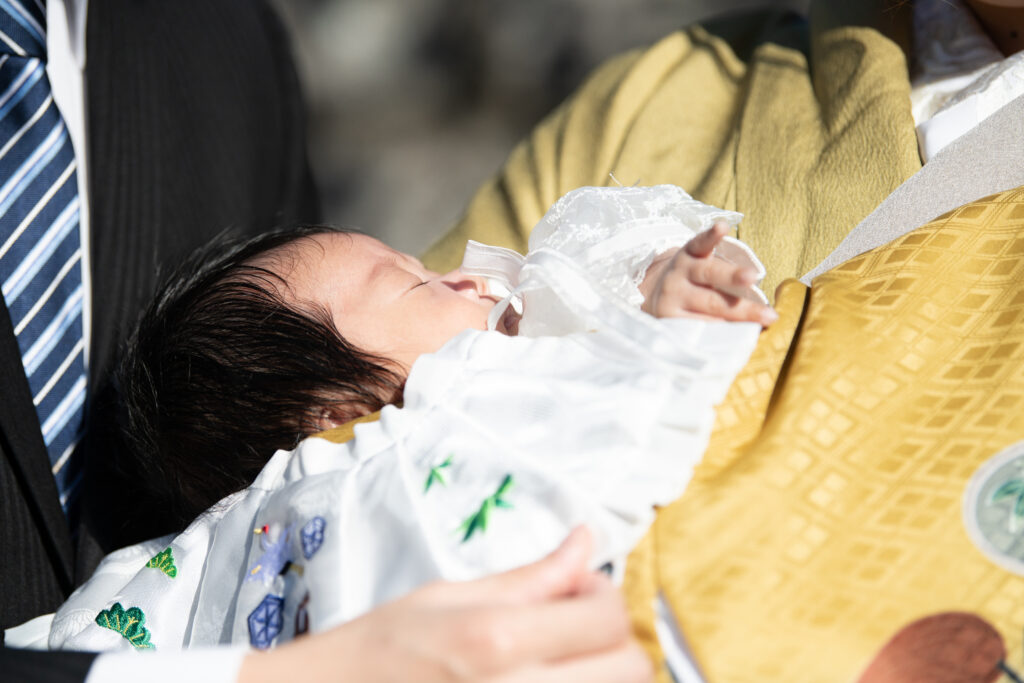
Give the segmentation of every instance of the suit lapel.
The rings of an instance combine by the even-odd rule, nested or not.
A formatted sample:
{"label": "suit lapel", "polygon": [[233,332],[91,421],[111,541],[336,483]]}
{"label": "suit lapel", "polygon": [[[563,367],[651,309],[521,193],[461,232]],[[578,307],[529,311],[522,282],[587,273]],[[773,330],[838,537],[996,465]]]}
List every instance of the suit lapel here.
{"label": "suit lapel", "polygon": [[24,495],[39,523],[59,567],[58,573],[66,592],[72,587],[72,544],[66,520],[60,505],[55,481],[49,466],[49,461],[28,383],[25,377],[19,349],[6,305],[0,296],[0,385],[4,397],[0,402],[0,452],[5,452],[24,489]]}

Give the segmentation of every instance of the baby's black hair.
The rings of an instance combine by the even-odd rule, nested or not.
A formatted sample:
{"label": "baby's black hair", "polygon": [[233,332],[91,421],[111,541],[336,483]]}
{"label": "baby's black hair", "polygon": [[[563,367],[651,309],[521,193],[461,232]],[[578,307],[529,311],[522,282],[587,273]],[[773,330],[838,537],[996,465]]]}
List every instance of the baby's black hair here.
{"label": "baby's black hair", "polygon": [[128,448],[119,466],[121,475],[136,483],[159,518],[149,520],[152,534],[179,530],[222,497],[248,486],[275,450],[293,448],[301,438],[321,430],[320,410],[329,406],[333,417],[345,420],[368,414],[400,398],[405,378],[390,364],[347,343],[323,306],[287,300],[287,281],[264,264],[287,252],[287,247],[298,240],[336,230],[324,227],[306,227],[269,233],[243,242],[220,237],[194,254],[166,280],[143,315],[119,364],[118,376]]}

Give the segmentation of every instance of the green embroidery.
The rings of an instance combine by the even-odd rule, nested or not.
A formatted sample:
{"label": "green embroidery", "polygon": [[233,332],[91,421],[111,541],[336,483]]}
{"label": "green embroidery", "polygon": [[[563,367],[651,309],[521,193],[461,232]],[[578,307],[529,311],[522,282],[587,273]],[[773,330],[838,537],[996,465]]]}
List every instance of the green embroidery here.
{"label": "green embroidery", "polygon": [[512,488],[514,482],[511,474],[506,474],[495,493],[484,500],[477,511],[465,520],[459,528],[464,534],[462,542],[467,542],[475,532],[479,531],[482,533],[486,531],[488,520],[491,510],[498,508],[510,509],[514,506],[502,497]]}
{"label": "green embroidery", "polygon": [[1024,520],[1024,479],[1016,478],[1008,480],[998,487],[991,495],[989,501],[989,505],[993,505],[1003,500],[1015,497],[1016,499],[1013,506],[1012,511],[1008,519],[1008,529],[1010,533],[1016,533]]}
{"label": "green embroidery", "polygon": [[447,483],[442,474],[442,470],[450,467],[452,463],[453,454],[449,454],[447,458],[440,464],[431,467],[424,488],[424,493],[430,490],[431,486],[435,483],[445,487]]}
{"label": "green embroidery", "polygon": [[119,603],[115,602],[110,609],[101,611],[94,620],[99,626],[113,630],[119,633],[137,649],[156,649],[150,641],[150,632],[144,627],[145,615],[139,607],[132,607],[126,610]]}
{"label": "green embroidery", "polygon": [[175,578],[177,574],[177,567],[175,565],[171,547],[168,547],[156,555],[147,562],[146,567],[158,569],[171,578]]}

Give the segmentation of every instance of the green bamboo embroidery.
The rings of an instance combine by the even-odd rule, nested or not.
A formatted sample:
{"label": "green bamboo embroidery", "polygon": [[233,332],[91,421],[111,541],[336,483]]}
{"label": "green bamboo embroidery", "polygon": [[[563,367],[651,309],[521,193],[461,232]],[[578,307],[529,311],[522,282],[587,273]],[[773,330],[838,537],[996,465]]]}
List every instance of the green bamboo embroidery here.
{"label": "green bamboo embroidery", "polygon": [[131,607],[125,610],[120,603],[115,602],[110,609],[101,611],[94,620],[99,626],[113,630],[119,633],[137,649],[156,649],[150,641],[150,632],[145,627],[145,615],[139,607]]}
{"label": "green bamboo embroidery", "polygon": [[442,470],[451,467],[453,455],[449,454],[445,460],[439,464],[431,467],[423,489],[425,494],[431,487],[435,482],[442,486],[447,486],[447,483],[443,476]]}
{"label": "green bamboo embroidery", "polygon": [[996,489],[991,495],[988,504],[993,505],[1003,500],[1010,498],[1015,498],[1014,504],[1010,515],[1008,519],[1008,529],[1010,533],[1016,533],[1021,527],[1021,522],[1024,521],[1024,479],[1018,478],[1013,478],[1005,482]]}
{"label": "green bamboo embroidery", "polygon": [[478,531],[482,533],[486,531],[489,516],[491,511],[496,508],[510,509],[514,506],[502,497],[510,490],[514,483],[512,475],[507,473],[496,491],[482,502],[478,510],[464,521],[458,530],[464,532],[462,543],[466,542]]}
{"label": "green bamboo embroidery", "polygon": [[176,577],[177,573],[177,567],[175,565],[171,547],[168,547],[156,555],[147,562],[146,567],[158,569],[163,572],[172,579]]}

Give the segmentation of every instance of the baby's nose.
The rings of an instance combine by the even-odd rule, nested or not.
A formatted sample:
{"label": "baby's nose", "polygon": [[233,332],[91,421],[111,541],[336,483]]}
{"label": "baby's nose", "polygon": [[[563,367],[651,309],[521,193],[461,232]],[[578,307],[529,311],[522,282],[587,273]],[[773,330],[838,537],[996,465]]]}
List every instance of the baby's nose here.
{"label": "baby's nose", "polygon": [[440,278],[443,283],[455,291],[472,298],[477,298],[490,292],[485,279],[481,277],[465,274],[461,270],[456,269],[444,275]]}

